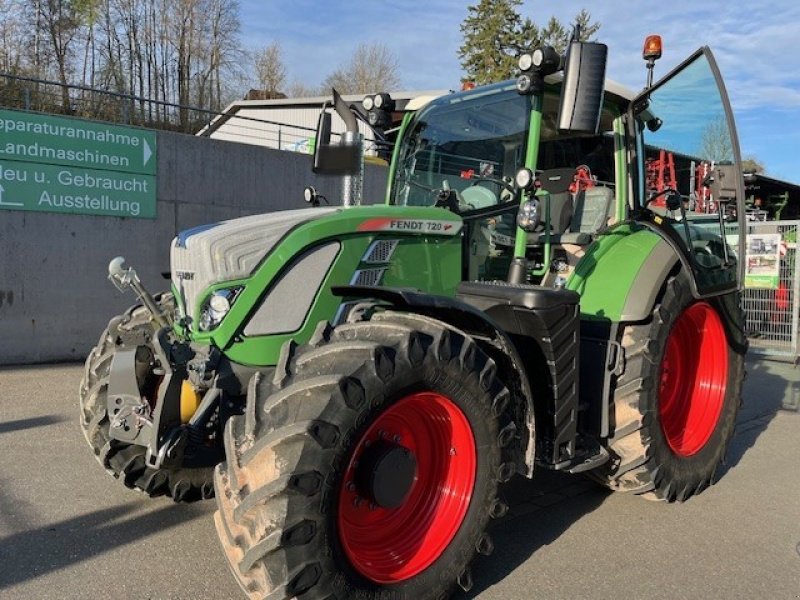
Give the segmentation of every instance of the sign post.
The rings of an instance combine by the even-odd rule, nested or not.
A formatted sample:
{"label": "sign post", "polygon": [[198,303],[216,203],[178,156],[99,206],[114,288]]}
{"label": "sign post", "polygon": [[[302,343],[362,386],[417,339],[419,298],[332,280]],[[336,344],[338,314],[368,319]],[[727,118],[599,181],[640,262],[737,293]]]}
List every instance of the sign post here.
{"label": "sign post", "polygon": [[147,218],[156,218],[156,132],[70,118],[7,110],[0,110],[0,209]]}

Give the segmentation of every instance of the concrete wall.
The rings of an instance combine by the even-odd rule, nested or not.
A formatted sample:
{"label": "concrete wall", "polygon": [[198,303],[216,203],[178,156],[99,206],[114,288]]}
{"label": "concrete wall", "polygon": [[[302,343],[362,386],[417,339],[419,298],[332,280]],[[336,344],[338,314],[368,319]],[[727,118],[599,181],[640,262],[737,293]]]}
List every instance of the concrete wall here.
{"label": "concrete wall", "polygon": [[[154,293],[169,287],[159,273],[169,270],[169,243],[178,231],[200,224],[265,212],[306,207],[301,194],[305,185],[313,185],[334,204],[340,203],[341,179],[313,176],[310,156],[180,134],[158,132],[157,220],[25,212],[0,210],[0,365],[83,359],[95,343],[109,319],[135,302],[133,292],[119,293],[106,278],[108,261],[121,254],[136,268],[146,286]],[[386,177],[386,168],[367,165],[364,186],[364,201],[382,202]]]}

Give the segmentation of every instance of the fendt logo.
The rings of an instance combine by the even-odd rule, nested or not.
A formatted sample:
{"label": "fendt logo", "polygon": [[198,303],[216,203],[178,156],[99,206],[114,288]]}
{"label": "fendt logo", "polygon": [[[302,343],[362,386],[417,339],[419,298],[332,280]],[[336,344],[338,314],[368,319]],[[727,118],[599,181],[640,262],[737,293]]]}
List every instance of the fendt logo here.
{"label": "fendt logo", "polygon": [[459,233],[462,227],[462,223],[453,221],[439,220],[402,219],[384,218],[375,218],[363,222],[358,228],[359,231],[386,231],[409,232],[427,233],[431,234],[453,236]]}

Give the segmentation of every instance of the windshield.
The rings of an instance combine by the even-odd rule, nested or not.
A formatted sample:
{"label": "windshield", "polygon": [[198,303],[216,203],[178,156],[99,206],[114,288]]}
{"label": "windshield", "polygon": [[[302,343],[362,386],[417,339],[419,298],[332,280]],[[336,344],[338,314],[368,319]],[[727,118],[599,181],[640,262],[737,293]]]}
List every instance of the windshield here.
{"label": "windshield", "polygon": [[510,184],[517,169],[524,165],[531,102],[530,97],[517,94],[514,82],[505,82],[462,93],[445,96],[432,102],[415,117],[398,160],[392,194],[392,203],[402,205],[435,206],[441,190],[455,190],[462,210],[479,209],[511,199]]}

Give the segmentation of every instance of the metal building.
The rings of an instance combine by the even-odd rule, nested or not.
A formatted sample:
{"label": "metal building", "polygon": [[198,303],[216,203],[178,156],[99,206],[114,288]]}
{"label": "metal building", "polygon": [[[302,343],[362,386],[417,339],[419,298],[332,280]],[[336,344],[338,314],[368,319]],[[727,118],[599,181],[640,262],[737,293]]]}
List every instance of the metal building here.
{"label": "metal building", "polygon": [[[330,102],[331,97],[316,97],[261,100],[240,100],[232,103],[206,127],[196,135],[222,140],[265,146],[277,149],[310,153],[321,108],[325,102]],[[446,94],[448,90],[429,90],[425,91],[403,91],[390,93],[396,104],[396,111],[401,113],[412,99],[417,99],[416,106],[422,99],[431,99]],[[374,141],[374,135],[364,123],[358,122],[367,144],[367,152]],[[335,136],[345,130],[343,121],[334,113],[332,123],[332,131]],[[342,99],[351,104],[360,105],[364,95],[345,95]]]}

